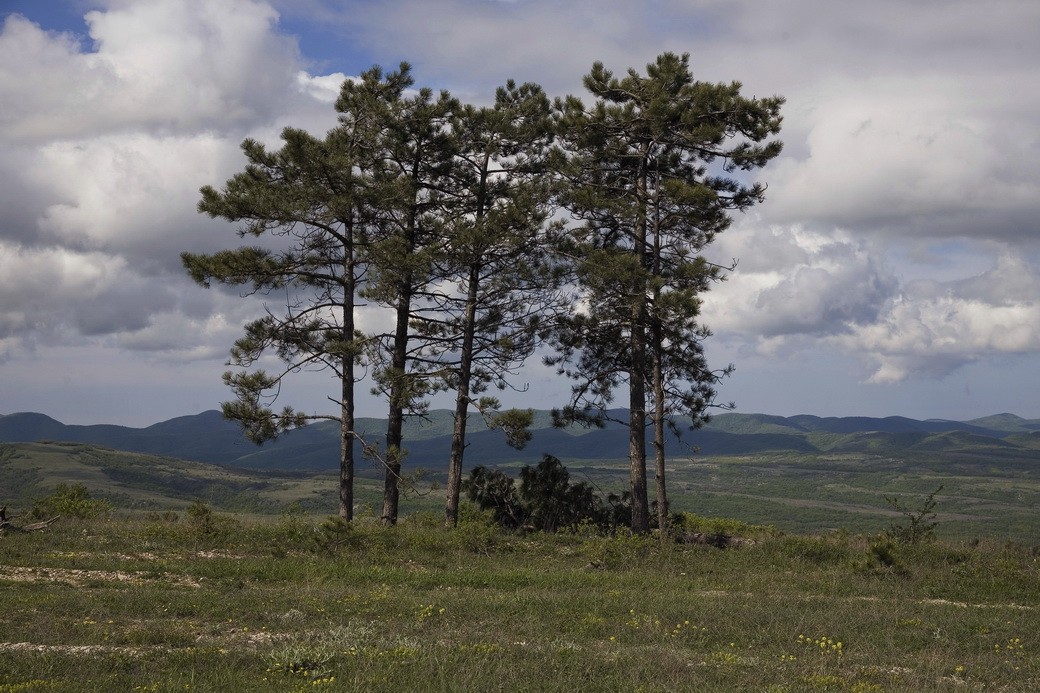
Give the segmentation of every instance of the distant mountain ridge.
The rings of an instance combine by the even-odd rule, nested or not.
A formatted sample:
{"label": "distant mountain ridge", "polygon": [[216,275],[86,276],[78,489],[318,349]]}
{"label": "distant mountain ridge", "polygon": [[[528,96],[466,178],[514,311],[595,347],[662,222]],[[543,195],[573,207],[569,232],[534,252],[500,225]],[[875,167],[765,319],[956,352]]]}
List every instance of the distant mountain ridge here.
{"label": "distant mountain ridge", "polygon": [[[723,413],[713,418],[704,428],[684,433],[681,440],[671,434],[667,444],[671,457],[687,456],[694,445],[700,457],[773,453],[833,454],[852,453],[887,455],[957,453],[972,449],[996,457],[1012,455],[1040,460],[1040,420],[1030,420],[1006,413],[962,422],[942,420],[918,420],[902,417],[832,417]],[[29,412],[0,415],[0,442],[62,441],[95,444],[115,449],[251,469],[315,470],[336,468],[338,456],[338,423],[320,422],[286,434],[261,448],[245,440],[237,423],[225,420],[217,410],[194,415],[178,417],[143,428],[108,425],[67,425],[43,414]],[[626,426],[612,422],[602,429],[552,429],[549,411],[537,411],[531,441],[523,452],[508,447],[501,432],[488,430],[480,416],[470,416],[466,466],[536,461],[546,452],[567,460],[617,460],[627,457],[628,433]],[[437,471],[446,467],[451,440],[452,412],[435,409],[423,419],[411,419],[406,430],[407,464]],[[386,422],[373,418],[358,419],[356,427],[370,442],[381,443]]]}

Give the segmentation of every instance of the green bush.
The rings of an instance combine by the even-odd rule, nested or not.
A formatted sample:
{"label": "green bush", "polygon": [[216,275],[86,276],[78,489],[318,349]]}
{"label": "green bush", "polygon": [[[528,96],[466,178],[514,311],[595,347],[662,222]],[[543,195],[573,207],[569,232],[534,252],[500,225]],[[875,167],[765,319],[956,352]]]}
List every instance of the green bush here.
{"label": "green bush", "polygon": [[480,510],[491,513],[494,522],[502,526],[513,529],[521,527],[527,520],[527,512],[522,504],[513,479],[501,471],[489,469],[481,465],[471,470],[469,478],[464,481],[462,488],[469,498]]}
{"label": "green bush", "polygon": [[896,544],[891,540],[883,536],[872,542],[869,547],[865,559],[858,564],[860,572],[875,575],[896,575],[902,577],[910,577],[910,572],[902,558]]}
{"label": "green bush", "polygon": [[34,519],[48,519],[55,516],[72,517],[84,519],[96,517],[109,514],[112,509],[111,503],[106,500],[95,499],[91,497],[84,484],[76,483],[71,486],[61,482],[50,495],[36,501],[28,515]]}
{"label": "green bush", "polygon": [[234,517],[215,514],[208,505],[201,500],[197,500],[186,509],[187,521],[187,538],[197,544],[201,541],[212,544],[225,542],[232,536],[233,532],[240,524]]}
{"label": "green bush", "polygon": [[490,556],[498,547],[500,538],[499,527],[495,524],[491,512],[478,510],[472,503],[462,503],[460,507],[459,522],[452,535],[462,549],[474,553]]}
{"label": "green bush", "polygon": [[310,537],[310,543],[309,548],[316,553],[331,553],[343,546],[352,546],[356,548],[360,545],[360,538],[356,530],[341,517],[337,515],[328,517],[322,524],[318,526]]}
{"label": "green bush", "polygon": [[217,527],[212,510],[202,500],[196,500],[187,510],[188,524],[195,533],[199,535],[211,535],[217,533]]}
{"label": "green bush", "polygon": [[301,504],[294,501],[285,508],[278,521],[262,532],[264,541],[269,544],[271,555],[280,558],[285,557],[290,550],[304,548],[309,540],[312,530]]}
{"label": "green bush", "polygon": [[626,494],[620,497],[611,494],[605,499],[584,482],[571,482],[569,472],[559,459],[545,454],[537,466],[524,465],[520,471],[520,485],[516,486],[514,480],[502,472],[481,466],[474,468],[463,486],[468,498],[484,511],[489,511],[497,525],[512,529],[527,527],[540,531],[552,533],[561,530],[575,530],[581,526],[592,524],[602,532],[608,532],[630,523],[631,503]]}

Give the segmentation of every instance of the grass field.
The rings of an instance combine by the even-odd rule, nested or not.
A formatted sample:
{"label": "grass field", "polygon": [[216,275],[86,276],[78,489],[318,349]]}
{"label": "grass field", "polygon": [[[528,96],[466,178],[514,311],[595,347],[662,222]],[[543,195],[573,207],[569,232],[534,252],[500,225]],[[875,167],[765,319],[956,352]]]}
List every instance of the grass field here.
{"label": "grass field", "polygon": [[[785,453],[672,459],[668,474],[671,509],[774,526],[786,532],[810,534],[840,530],[862,534],[878,533],[899,517],[886,499],[893,498],[912,508],[938,488],[939,536],[956,542],[987,538],[1031,543],[1040,535],[1040,462],[1016,457],[1003,457],[973,449],[962,453],[906,452],[899,458],[861,453],[819,454]],[[293,503],[312,513],[333,513],[339,508],[335,474],[306,472],[282,473],[229,469],[213,465],[108,449],[84,443],[44,443],[0,444],[0,504],[31,506],[32,500],[50,493],[58,483],[83,483],[94,496],[108,499],[118,508],[180,511],[198,499],[222,511],[276,515]],[[574,481],[588,481],[601,491],[621,492],[628,478],[627,460],[564,460]],[[429,485],[440,477],[436,471],[405,490],[401,514],[443,511],[443,490]],[[383,483],[377,468],[367,461],[359,464],[355,495],[360,506],[380,507]],[[519,463],[499,467],[517,478]]]}
{"label": "grass field", "polygon": [[223,515],[197,504],[188,512],[112,512],[92,519],[64,519],[42,532],[0,534],[0,691],[439,691],[672,691],[1031,691],[1040,689],[1040,564],[1029,546],[1000,542],[891,545],[852,535],[800,536],[742,528],[758,542],[736,550],[661,543],[656,538],[503,534],[470,512],[457,530],[444,530],[435,514],[416,513],[396,528],[382,528],[366,516],[349,529],[299,512],[265,518]]}

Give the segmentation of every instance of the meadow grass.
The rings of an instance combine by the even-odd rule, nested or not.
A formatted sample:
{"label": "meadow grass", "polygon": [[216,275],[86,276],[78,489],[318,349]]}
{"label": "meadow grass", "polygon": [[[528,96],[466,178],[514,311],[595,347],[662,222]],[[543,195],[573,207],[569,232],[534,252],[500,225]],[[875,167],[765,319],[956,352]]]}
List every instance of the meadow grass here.
{"label": "meadow grass", "polygon": [[417,513],[392,529],[362,517],[351,526],[294,512],[268,519],[216,514],[203,508],[190,513],[119,515],[62,521],[41,532],[0,535],[0,691],[410,691],[414,690],[605,691],[860,691],[1038,690],[1040,680],[1040,565],[1031,547],[997,542],[885,545],[864,536],[800,536],[743,528],[757,543],[729,551],[631,536],[604,537],[588,532],[542,535],[504,534],[472,511],[455,531],[443,529],[436,515]]}

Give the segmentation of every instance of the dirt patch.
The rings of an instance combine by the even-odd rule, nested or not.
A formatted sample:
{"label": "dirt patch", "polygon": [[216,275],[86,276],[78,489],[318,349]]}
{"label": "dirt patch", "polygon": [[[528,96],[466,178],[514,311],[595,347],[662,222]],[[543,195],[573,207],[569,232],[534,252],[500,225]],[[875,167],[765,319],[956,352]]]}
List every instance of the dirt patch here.
{"label": "dirt patch", "polygon": [[972,604],[964,602],[946,600],[944,599],[924,599],[919,603],[931,605],[942,605],[960,608],[995,609],[999,608],[1006,609],[1029,611],[1035,607],[1011,603],[1003,604]]}
{"label": "dirt patch", "polygon": [[158,646],[146,648],[138,646],[76,645],[55,645],[31,643],[27,642],[13,643],[0,642],[0,652],[28,652],[55,653],[88,656],[100,654],[118,653],[139,656],[148,651],[164,650],[169,648]]}
{"label": "dirt patch", "polygon": [[197,580],[191,577],[141,572],[112,571],[56,568],[9,567],[0,567],[0,580],[19,582],[67,582],[78,585],[94,581],[140,584],[161,582],[167,584],[196,588],[201,586]]}
{"label": "dirt patch", "polygon": [[193,555],[197,558],[213,559],[218,558],[236,559],[237,560],[246,558],[249,556],[234,553],[224,550],[210,550],[206,551],[198,551]]}

